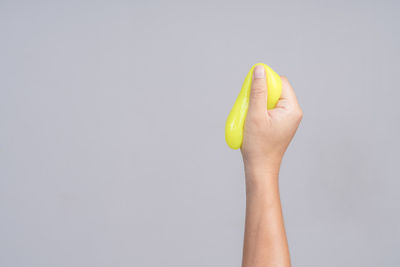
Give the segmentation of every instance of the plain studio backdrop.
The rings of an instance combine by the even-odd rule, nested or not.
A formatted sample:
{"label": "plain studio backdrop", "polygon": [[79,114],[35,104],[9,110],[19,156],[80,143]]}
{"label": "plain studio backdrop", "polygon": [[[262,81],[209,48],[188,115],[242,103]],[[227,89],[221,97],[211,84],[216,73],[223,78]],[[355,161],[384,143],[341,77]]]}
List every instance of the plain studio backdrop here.
{"label": "plain studio backdrop", "polygon": [[225,120],[238,94],[245,76],[254,63],[265,62],[292,82],[304,112],[304,119],[283,161],[280,178],[281,194],[293,266],[337,267],[342,266],[400,266],[400,172],[399,168],[400,132],[400,66],[400,5],[398,1],[201,1],[194,2],[121,1],[45,1],[2,1],[0,5],[0,267],[105,266],[149,266],[178,267],[240,266],[244,223],[245,197],[241,152],[228,149],[224,139]]}

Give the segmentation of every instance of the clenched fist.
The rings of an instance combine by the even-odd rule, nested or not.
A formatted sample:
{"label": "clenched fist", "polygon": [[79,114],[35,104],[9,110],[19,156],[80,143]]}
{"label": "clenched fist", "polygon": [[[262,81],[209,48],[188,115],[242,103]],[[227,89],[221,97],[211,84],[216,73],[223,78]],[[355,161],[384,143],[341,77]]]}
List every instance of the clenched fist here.
{"label": "clenched fist", "polygon": [[243,142],[241,149],[246,171],[264,171],[274,169],[278,169],[283,155],[294,135],[302,118],[302,112],[293,89],[286,77],[281,76],[282,82],[282,94],[275,108],[270,110],[266,110],[267,102],[267,84],[264,66],[255,66],[250,96],[248,112],[245,123]]}

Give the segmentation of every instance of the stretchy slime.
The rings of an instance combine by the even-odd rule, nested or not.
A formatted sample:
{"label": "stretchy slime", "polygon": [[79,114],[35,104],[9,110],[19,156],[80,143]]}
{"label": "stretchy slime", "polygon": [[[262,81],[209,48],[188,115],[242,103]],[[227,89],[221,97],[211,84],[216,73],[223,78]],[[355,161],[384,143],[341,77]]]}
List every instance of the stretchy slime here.
{"label": "stretchy slime", "polygon": [[243,129],[248,109],[251,86],[253,75],[253,71],[255,66],[260,65],[264,66],[266,74],[267,86],[267,109],[273,109],[278,101],[281,95],[282,87],[282,82],[280,76],[266,64],[258,63],[253,65],[246,77],[242,86],[241,90],[227,119],[225,129],[225,138],[227,143],[229,147],[233,149],[237,149],[241,147],[243,139]]}

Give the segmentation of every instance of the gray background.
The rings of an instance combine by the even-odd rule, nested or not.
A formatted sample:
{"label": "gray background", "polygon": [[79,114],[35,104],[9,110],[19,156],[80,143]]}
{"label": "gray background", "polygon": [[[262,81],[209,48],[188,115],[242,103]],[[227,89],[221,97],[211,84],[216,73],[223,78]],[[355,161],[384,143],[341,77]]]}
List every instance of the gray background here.
{"label": "gray background", "polygon": [[293,266],[400,266],[400,188],[399,151],[400,119],[398,78],[400,74],[399,1],[273,1],[159,2],[151,1],[65,2],[11,1],[0,1],[0,266],[240,266],[245,202],[243,174],[240,152],[229,149],[224,140],[224,122],[251,64],[262,61],[288,77],[295,89],[304,111],[303,122],[284,159],[280,180],[283,205]]}

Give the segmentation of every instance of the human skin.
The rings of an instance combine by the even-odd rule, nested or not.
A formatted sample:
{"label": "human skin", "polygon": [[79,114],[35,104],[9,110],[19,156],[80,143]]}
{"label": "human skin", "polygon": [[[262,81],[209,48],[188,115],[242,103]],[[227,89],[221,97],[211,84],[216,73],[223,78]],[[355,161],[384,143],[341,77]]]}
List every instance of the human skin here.
{"label": "human skin", "polygon": [[244,135],[241,150],[244,164],[246,188],[246,215],[242,267],[248,267],[291,266],[288,246],[281,207],[278,178],[282,158],[298,127],[303,115],[292,87],[286,77],[281,76],[282,82],[282,94],[275,108],[270,110],[266,110],[267,102],[267,86],[264,67],[258,65],[254,70],[252,85],[250,95],[248,111],[244,128]]}

